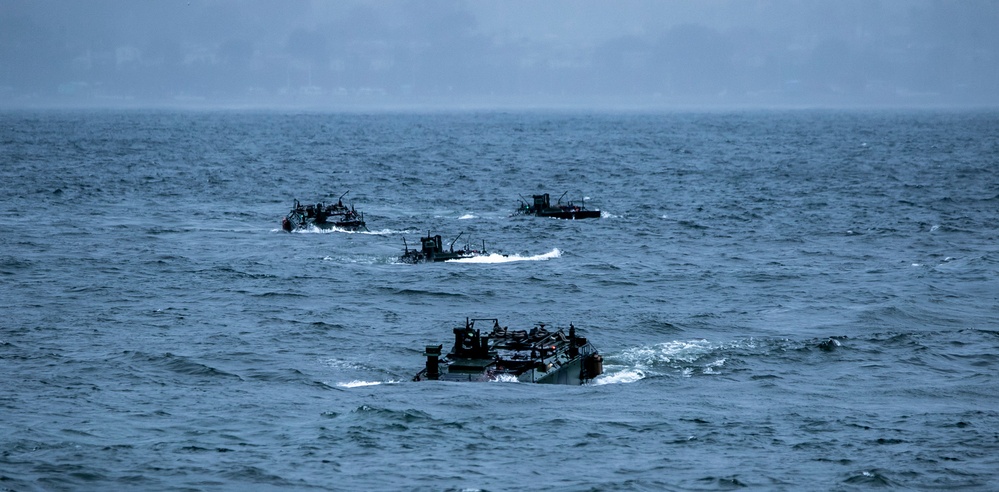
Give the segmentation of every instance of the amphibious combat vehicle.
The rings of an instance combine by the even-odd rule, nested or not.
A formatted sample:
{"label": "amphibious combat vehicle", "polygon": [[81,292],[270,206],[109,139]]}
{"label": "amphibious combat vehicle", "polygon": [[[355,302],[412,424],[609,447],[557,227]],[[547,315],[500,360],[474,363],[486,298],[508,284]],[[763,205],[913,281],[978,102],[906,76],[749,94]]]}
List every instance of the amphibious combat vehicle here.
{"label": "amphibious combat vehicle", "polygon": [[463,248],[458,250],[453,249],[455,242],[460,238],[463,233],[460,233],[450,244],[448,250],[444,250],[441,235],[431,236],[429,230],[427,236],[421,238],[421,249],[410,249],[404,239],[404,254],[400,257],[400,261],[407,263],[434,262],[439,262],[480,256],[489,254],[485,251],[484,240],[481,251],[472,249],[467,245]]}
{"label": "amphibious combat vehicle", "polygon": [[557,201],[555,206],[550,205],[550,197],[547,193],[539,195],[532,195],[533,200],[533,204],[528,203],[522,199],[519,213],[527,215],[535,215],[539,217],[552,217],[562,219],[574,219],[599,218],[602,213],[598,210],[590,210],[585,208],[585,204],[577,206],[570,201],[566,204],[562,204],[561,199],[569,192],[565,192]]}
{"label": "amphibious combat vehicle", "polygon": [[[414,376],[414,381],[436,380],[453,381],[511,381],[556,384],[579,385],[591,380],[603,372],[602,357],[594,346],[584,337],[578,335],[574,326],[570,324],[567,334],[562,328],[551,330],[542,323],[529,330],[510,330],[506,327],[501,327],[497,319],[466,319],[464,327],[453,328],[454,343],[448,354],[442,355],[443,345],[430,345],[425,348],[426,367]],[[474,327],[476,322],[492,322],[490,330],[486,335]]]}
{"label": "amphibious combat vehicle", "polygon": [[342,203],[342,199],[349,191],[341,195],[335,204],[326,204],[322,202],[315,204],[302,205],[296,198],[293,208],[282,221],[282,229],[288,232],[307,229],[314,227],[324,230],[329,230],[335,228],[344,230],[353,231],[366,228],[363,214],[356,212],[353,206],[348,207]]}

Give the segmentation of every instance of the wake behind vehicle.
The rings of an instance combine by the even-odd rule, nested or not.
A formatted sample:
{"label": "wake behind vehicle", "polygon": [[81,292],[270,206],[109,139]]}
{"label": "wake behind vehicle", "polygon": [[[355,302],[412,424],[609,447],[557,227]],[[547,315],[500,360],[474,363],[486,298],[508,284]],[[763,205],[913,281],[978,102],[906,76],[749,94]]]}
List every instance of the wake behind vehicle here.
{"label": "wake behind vehicle", "polygon": [[293,208],[282,221],[282,229],[288,232],[296,230],[306,230],[313,227],[323,230],[340,229],[350,231],[355,231],[366,227],[362,214],[357,213],[352,205],[348,207],[342,203],[342,199],[349,191],[341,195],[336,204],[326,204],[322,202],[315,204],[302,205],[296,198]]}
{"label": "wake behind vehicle", "polygon": [[[465,327],[453,328],[454,343],[449,353],[442,356],[443,345],[430,345],[425,348],[426,367],[414,376],[414,381],[436,380],[453,381],[512,381],[554,384],[579,385],[593,379],[603,372],[602,357],[597,350],[586,338],[577,335],[575,328],[571,323],[567,334],[563,329],[549,330],[542,322],[530,330],[510,330],[506,327],[501,327],[497,319],[466,319]],[[474,325],[478,322],[492,322],[491,331],[484,335]]]}
{"label": "wake behind vehicle", "polygon": [[519,210],[520,214],[535,215],[539,217],[550,217],[562,219],[574,219],[599,218],[602,213],[598,210],[589,210],[585,208],[585,204],[577,206],[570,201],[566,204],[562,204],[562,198],[569,192],[565,192],[557,201],[555,206],[550,205],[550,197],[547,193],[539,195],[532,195],[533,200],[533,204],[527,203],[524,199]]}

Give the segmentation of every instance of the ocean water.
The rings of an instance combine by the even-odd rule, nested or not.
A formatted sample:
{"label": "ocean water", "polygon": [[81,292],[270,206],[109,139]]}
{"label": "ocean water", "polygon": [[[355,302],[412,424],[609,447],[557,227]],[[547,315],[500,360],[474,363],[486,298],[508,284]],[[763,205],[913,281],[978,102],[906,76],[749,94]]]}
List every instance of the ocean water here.
{"label": "ocean water", "polygon": [[[0,113],[0,481],[0,490],[869,490],[999,490],[999,113],[992,111],[801,111],[654,113],[455,112],[354,114],[142,111]],[[466,317],[495,318],[512,327],[573,324],[603,352],[606,372],[590,384],[574,387],[508,383],[463,384],[409,381],[424,364],[424,345],[445,343]],[[282,232],[279,223],[294,202],[330,201],[349,191],[343,199],[365,215],[368,232]],[[430,231],[498,254],[473,262],[408,265],[396,261],[404,247]],[[600,219],[572,221],[510,216],[522,197],[548,192],[603,211]]]}

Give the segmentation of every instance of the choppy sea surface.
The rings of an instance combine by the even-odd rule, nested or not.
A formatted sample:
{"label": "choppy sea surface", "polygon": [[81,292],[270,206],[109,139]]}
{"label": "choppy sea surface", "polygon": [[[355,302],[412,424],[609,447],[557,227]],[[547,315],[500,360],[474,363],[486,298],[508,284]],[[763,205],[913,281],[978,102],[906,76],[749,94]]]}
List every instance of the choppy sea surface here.
{"label": "choppy sea surface", "polygon": [[[262,112],[0,112],[0,490],[864,490],[872,489],[999,490],[999,111],[806,111],[647,114],[511,112],[334,114]],[[423,346],[447,342],[466,318],[495,318],[512,327],[574,324],[604,355],[606,373],[585,386],[410,381],[424,363]],[[365,215],[368,231],[282,232],[279,222],[294,202],[332,201],[349,190],[343,199]],[[397,257],[427,231],[504,254],[469,262],[408,265]],[[522,198],[544,192],[603,211],[600,219],[571,221],[511,216]]]}

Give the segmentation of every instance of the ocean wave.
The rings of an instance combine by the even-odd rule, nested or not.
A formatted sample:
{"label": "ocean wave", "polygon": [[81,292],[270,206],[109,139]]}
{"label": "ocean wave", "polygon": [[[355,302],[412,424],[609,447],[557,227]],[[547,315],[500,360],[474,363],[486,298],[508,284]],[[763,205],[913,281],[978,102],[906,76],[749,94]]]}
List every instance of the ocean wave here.
{"label": "ocean wave", "polygon": [[122,354],[122,356],[134,362],[139,362],[162,368],[180,375],[214,378],[232,378],[242,380],[243,378],[236,374],[221,370],[204,363],[196,361],[189,357],[175,354],[169,352],[159,355],[152,354],[141,352],[127,351]]}
{"label": "ocean wave", "polygon": [[398,423],[435,422],[434,418],[428,413],[417,409],[408,409],[402,410],[377,407],[365,404],[362,404],[343,416],[349,419],[355,417],[361,418],[366,422],[370,424],[377,423],[394,425]]}

